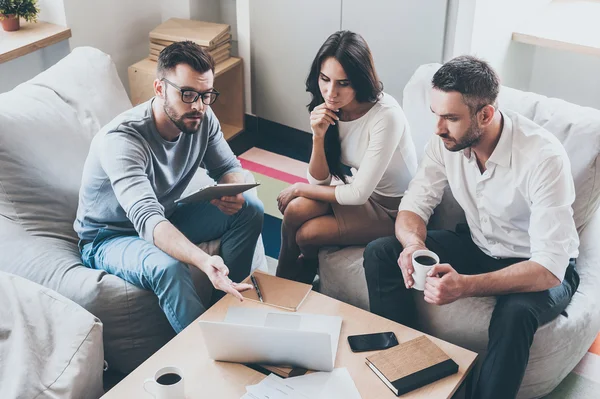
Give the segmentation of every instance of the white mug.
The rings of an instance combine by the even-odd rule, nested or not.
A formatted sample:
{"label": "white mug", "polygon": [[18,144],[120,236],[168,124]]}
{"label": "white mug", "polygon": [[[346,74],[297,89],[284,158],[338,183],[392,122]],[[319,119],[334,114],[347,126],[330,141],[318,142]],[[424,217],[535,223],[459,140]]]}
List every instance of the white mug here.
{"label": "white mug", "polygon": [[[413,288],[424,292],[425,286],[425,282],[427,277],[427,273],[432,269],[434,265],[438,264],[440,261],[438,255],[431,251],[427,250],[418,250],[413,253],[412,258],[412,264],[414,270],[412,276],[414,281]],[[419,263],[416,259],[422,256],[431,258],[436,262],[431,265],[426,265]]]}
{"label": "white mug", "polygon": [[[143,385],[144,389],[158,399],[185,399],[184,390],[184,380],[182,371],[179,368],[170,366],[171,367],[163,367],[156,372],[153,378],[146,379]],[[180,380],[176,380],[178,376]]]}

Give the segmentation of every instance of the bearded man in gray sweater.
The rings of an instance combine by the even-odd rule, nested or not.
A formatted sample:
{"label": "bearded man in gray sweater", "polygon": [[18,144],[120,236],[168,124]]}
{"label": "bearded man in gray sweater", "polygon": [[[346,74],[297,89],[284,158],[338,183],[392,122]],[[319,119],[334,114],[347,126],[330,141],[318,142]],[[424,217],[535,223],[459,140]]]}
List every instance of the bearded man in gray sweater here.
{"label": "bearded man in gray sweater", "polygon": [[[154,83],[155,97],[120,115],[101,130],[93,139],[83,173],[77,216],[74,227],[79,236],[83,264],[91,268],[104,270],[140,287],[154,292],[168,320],[177,334],[205,311],[194,287],[189,268],[196,267],[205,272],[215,288],[214,302],[228,292],[242,300],[241,292],[253,286],[238,283],[249,274],[255,246],[263,225],[263,204],[252,194],[246,193],[207,202],[175,204],[200,166],[205,168],[211,178],[220,183],[244,183],[244,178],[240,164],[225,140],[218,121],[210,107],[219,96],[214,87],[214,60],[201,47],[191,42],[179,42],[166,47],[158,58],[157,77]],[[221,256],[210,256],[195,245],[221,237]]]}

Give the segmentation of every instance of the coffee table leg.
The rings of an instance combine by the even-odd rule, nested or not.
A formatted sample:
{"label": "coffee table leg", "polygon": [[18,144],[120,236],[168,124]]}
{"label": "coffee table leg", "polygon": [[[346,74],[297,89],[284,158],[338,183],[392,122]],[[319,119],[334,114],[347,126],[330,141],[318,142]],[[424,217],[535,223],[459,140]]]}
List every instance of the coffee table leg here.
{"label": "coffee table leg", "polygon": [[465,386],[465,399],[471,399],[472,395],[473,377],[474,372],[471,370],[466,377]]}
{"label": "coffee table leg", "polygon": [[[457,391],[453,396],[452,399],[471,399],[472,395],[472,389],[473,371],[471,370],[467,375],[461,384],[461,385]],[[459,393],[461,390],[461,388],[464,388],[464,396],[462,397],[458,397]]]}

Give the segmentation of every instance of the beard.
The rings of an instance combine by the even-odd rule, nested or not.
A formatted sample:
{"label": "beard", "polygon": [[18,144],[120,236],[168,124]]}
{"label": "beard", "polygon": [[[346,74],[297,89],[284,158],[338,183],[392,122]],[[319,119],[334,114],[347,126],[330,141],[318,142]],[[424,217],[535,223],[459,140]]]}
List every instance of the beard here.
{"label": "beard", "polygon": [[478,126],[475,117],[472,117],[470,127],[462,134],[460,139],[454,139],[448,134],[438,135],[442,138],[447,140],[443,142],[446,149],[452,152],[457,152],[469,147],[476,145],[481,139],[483,132]]}
{"label": "beard", "polygon": [[[165,92],[165,99],[163,109],[166,114],[174,124],[182,133],[190,135],[195,134],[198,132],[204,117],[204,112],[192,112],[180,115],[170,103]],[[191,118],[190,117],[199,118],[201,119],[197,119],[191,120],[186,121],[186,118]]]}

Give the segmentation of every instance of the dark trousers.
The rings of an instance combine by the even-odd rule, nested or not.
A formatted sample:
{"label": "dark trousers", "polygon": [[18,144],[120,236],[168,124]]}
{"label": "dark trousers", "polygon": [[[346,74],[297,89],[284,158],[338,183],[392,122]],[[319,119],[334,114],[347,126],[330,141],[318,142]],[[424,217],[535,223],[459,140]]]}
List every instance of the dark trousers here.
{"label": "dark trousers", "polygon": [[[575,260],[570,261],[563,283],[546,291],[527,293],[521,293],[498,296],[488,330],[489,339],[487,355],[484,361],[474,395],[475,399],[506,399],[515,398],[521,384],[529,358],[529,350],[538,327],[556,318],[568,305],[579,284],[579,277],[575,269]],[[416,318],[412,294],[405,286],[401,272],[397,262],[403,247],[395,237],[385,237],[372,242],[367,247],[364,254],[364,265],[368,287],[371,312],[408,326],[414,325]],[[456,232],[445,230],[434,230],[427,232],[426,247],[438,254],[441,263],[449,263],[460,274],[477,274],[495,271],[524,260],[519,258],[497,259],[487,256],[473,243],[467,225],[459,225]]]}

